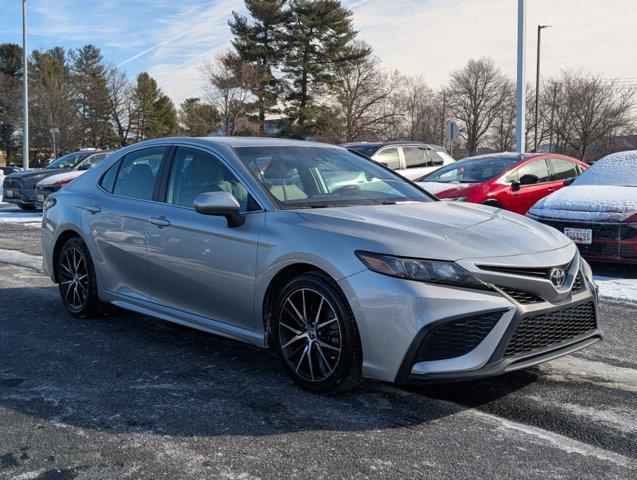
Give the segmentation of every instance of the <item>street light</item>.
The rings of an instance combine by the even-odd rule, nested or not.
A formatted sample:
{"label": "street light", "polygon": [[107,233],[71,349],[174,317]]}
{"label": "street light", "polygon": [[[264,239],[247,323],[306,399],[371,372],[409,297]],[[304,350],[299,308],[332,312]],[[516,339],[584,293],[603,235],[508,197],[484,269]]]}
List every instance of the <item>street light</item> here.
{"label": "street light", "polygon": [[518,18],[517,71],[517,94],[516,117],[516,151],[519,153],[525,153],[526,147],[526,129],[525,125],[526,99],[526,64],[525,60],[526,50],[526,0],[518,0]]}
{"label": "street light", "polygon": [[23,167],[26,171],[29,167],[29,135],[28,88],[28,65],[27,44],[26,21],[26,0],[22,0],[23,26],[23,79],[24,101],[23,130]]}
{"label": "street light", "polygon": [[534,147],[534,151],[537,151],[538,147],[538,133],[539,111],[539,99],[540,71],[541,42],[541,34],[542,30],[547,28],[551,28],[551,25],[538,25],[537,30],[537,54],[536,77],[536,83],[535,106],[535,132]]}

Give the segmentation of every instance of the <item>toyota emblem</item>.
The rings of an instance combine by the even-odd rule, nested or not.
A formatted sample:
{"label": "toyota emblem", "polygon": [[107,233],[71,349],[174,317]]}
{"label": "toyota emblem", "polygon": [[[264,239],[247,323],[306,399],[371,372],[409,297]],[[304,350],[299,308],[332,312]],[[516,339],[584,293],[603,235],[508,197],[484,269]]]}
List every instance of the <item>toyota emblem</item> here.
{"label": "toyota emblem", "polygon": [[553,268],[550,273],[549,277],[553,285],[558,288],[564,286],[566,279],[566,273],[564,269],[560,268]]}

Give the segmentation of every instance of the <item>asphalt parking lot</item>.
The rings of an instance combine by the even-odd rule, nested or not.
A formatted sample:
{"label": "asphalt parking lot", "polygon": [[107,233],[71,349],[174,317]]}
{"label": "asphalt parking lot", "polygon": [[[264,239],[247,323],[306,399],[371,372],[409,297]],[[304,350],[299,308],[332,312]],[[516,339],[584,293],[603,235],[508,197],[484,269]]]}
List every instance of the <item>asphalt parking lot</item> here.
{"label": "asphalt parking lot", "polygon": [[600,305],[606,340],[585,351],[525,371],[478,382],[403,389],[369,380],[358,391],[338,396],[314,396],[299,389],[283,375],[275,356],[268,352],[117,309],[99,320],[78,320],[67,315],[50,280],[23,259],[40,256],[39,231],[32,224],[0,223],[0,249],[15,252],[15,263],[5,254],[0,265],[0,479],[200,478],[260,479],[279,478],[534,478],[620,479],[637,478],[637,305],[605,301]]}

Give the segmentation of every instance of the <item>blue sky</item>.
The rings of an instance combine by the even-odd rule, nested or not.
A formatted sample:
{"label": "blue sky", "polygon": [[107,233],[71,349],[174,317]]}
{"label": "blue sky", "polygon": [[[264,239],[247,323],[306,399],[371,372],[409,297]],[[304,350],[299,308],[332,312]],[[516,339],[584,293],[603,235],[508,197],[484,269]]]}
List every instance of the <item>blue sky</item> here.
{"label": "blue sky", "polygon": [[[99,46],[109,62],[118,65],[132,75],[145,70],[157,78],[162,88],[177,101],[201,94],[200,64],[227,46],[230,38],[227,22],[233,9],[244,13],[243,0],[29,0],[29,48],[49,48],[55,44],[74,49],[88,42]],[[422,76],[434,87],[443,84],[449,72],[462,66],[468,58],[484,55],[492,56],[504,71],[513,76],[515,71],[515,0],[343,0],[344,4],[353,10],[355,25],[362,39],[369,42],[387,67]],[[554,27],[544,33],[543,71],[549,76],[564,68],[577,66],[628,82],[637,82],[637,67],[634,61],[634,50],[637,45],[637,13],[632,0],[528,0],[528,68],[531,75],[535,70],[535,28],[538,23],[549,23]],[[2,0],[0,6],[0,42],[21,42],[21,0]]]}

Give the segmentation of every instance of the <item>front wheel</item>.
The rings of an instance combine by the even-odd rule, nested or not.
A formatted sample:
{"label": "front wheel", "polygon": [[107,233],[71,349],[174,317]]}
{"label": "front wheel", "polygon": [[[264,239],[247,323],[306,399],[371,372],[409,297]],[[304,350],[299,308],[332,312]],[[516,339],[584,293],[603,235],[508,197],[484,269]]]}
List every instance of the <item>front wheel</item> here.
{"label": "front wheel", "polygon": [[275,344],[286,371],[294,381],[304,388],[316,393],[334,393],[354,388],[362,381],[362,355],[359,335],[353,315],[345,297],[333,280],[326,275],[318,273],[308,273],[293,278],[282,290],[277,298],[273,319],[273,335]]}
{"label": "front wheel", "polygon": [[60,252],[57,263],[57,273],[61,298],[68,312],[77,317],[83,318],[101,314],[105,306],[98,298],[96,279],[94,267],[90,255],[86,246],[80,238],[74,237],[67,241]]}

